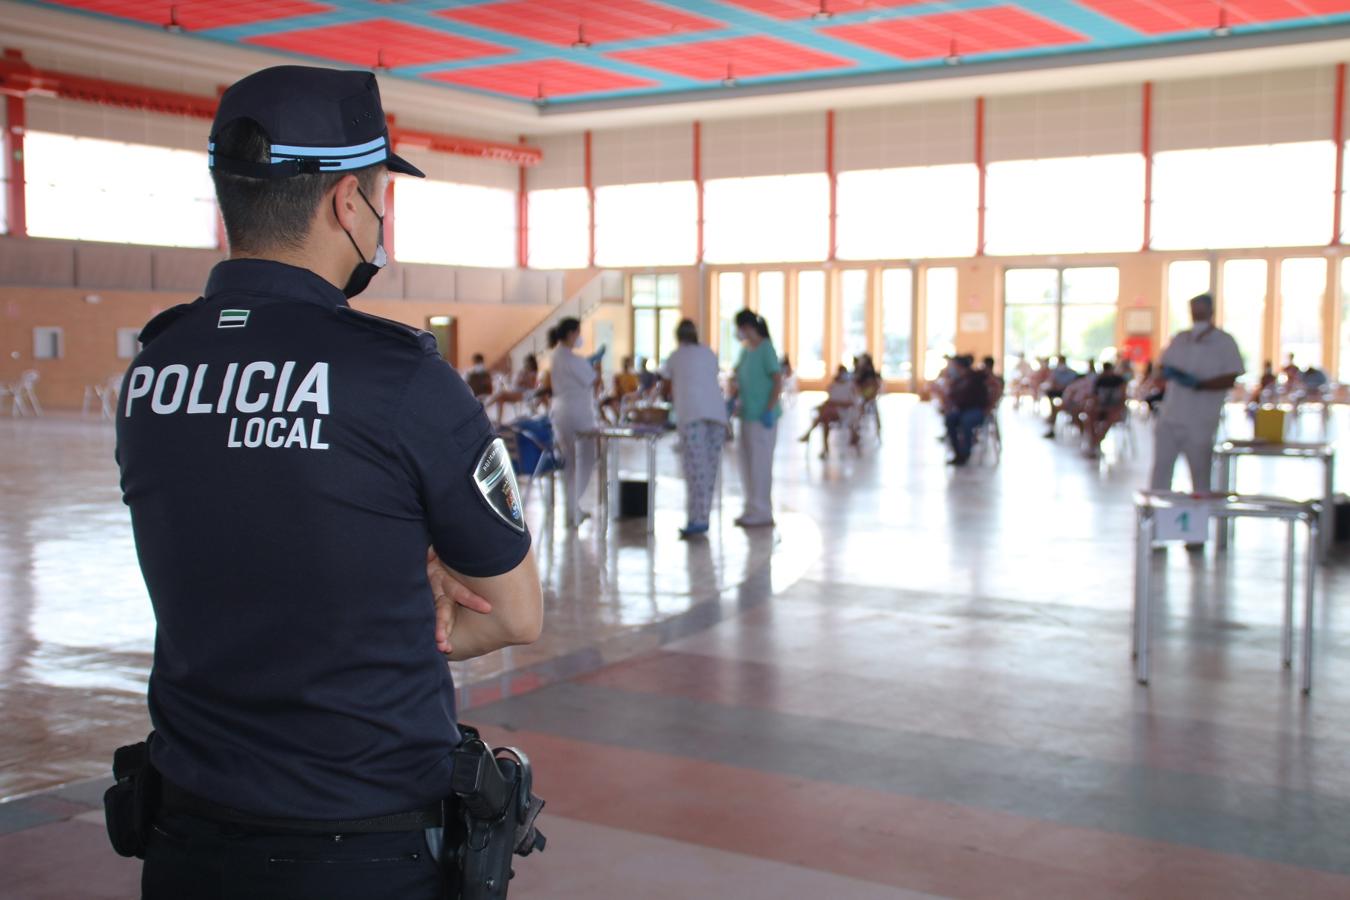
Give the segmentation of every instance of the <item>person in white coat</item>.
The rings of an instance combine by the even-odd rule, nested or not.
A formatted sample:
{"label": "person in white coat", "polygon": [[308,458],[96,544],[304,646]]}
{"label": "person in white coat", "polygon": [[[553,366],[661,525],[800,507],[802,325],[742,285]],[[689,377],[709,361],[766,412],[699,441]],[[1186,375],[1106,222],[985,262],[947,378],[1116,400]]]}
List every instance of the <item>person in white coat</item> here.
{"label": "person in white coat", "polygon": [[1151,483],[1153,490],[1170,490],[1177,456],[1184,455],[1189,465],[1193,493],[1211,492],[1211,471],[1213,448],[1227,393],[1244,370],[1244,363],[1234,337],[1213,325],[1214,305],[1211,295],[1201,294],[1190,301],[1193,329],[1176,334],[1161,358],[1161,369],[1166,388],[1155,432],[1155,454]]}
{"label": "person in white coat", "polygon": [[593,474],[595,463],[595,444],[592,439],[579,437],[580,433],[597,427],[596,412],[596,388],[600,378],[593,361],[573,352],[581,337],[579,320],[569,317],[560,322],[551,336],[557,341],[551,356],[552,420],[557,446],[564,458],[563,479],[567,527],[576,527],[589,516],[580,509],[580,500]]}

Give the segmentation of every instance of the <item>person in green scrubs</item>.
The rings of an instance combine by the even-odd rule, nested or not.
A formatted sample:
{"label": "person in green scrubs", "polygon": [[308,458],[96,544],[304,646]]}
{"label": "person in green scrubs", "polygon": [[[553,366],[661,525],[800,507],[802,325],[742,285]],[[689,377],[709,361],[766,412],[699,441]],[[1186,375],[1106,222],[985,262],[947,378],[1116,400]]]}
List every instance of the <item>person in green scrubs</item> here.
{"label": "person in green scrubs", "polygon": [[771,340],[766,321],[751,310],[742,309],[734,320],[743,349],[735,368],[735,381],[741,430],[739,450],[745,504],[743,514],[735,521],[740,528],[771,527],[774,523],[772,505],[773,463],[778,421],[782,411],[779,402],[782,386],[779,358]]}

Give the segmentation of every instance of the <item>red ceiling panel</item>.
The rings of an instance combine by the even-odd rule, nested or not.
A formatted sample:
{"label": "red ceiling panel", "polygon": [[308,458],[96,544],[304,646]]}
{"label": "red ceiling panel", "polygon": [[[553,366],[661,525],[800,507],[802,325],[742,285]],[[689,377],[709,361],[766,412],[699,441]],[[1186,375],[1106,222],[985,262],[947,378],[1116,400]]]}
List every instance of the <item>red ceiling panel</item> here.
{"label": "red ceiling panel", "polygon": [[[1216,0],[1079,0],[1082,4],[1145,34],[1154,35],[1211,28],[1219,26],[1221,4]],[[1223,6],[1226,24],[1233,26],[1350,13],[1350,0],[1228,0]]]}
{"label": "red ceiling panel", "polygon": [[289,31],[245,38],[248,43],[370,68],[381,62],[389,68],[438,62],[444,62],[511,53],[512,49],[435,30],[384,19],[376,19],[362,22]]}
{"label": "red ceiling panel", "polygon": [[331,11],[331,6],[300,0],[178,0],[172,3],[147,0],[48,0],[54,5],[100,13],[154,25],[164,25],[171,21],[171,7],[174,20],[185,30],[190,31],[233,26]]}
{"label": "red ceiling panel", "polygon": [[612,53],[607,56],[702,81],[716,81],[726,77],[729,65],[737,78],[789,74],[828,69],[852,67],[851,61],[768,37],[748,37],[688,43]]}
{"label": "red ceiling panel", "polygon": [[567,47],[578,39],[579,27],[584,25],[586,41],[593,43],[618,41],[708,30],[723,27],[718,22],[640,0],[508,0],[504,2],[440,11],[441,16],[520,37]]}
{"label": "red ceiling panel", "polygon": [[552,59],[425,73],[421,77],[519,97],[533,98],[540,95],[550,98],[594,92],[606,92],[654,86],[654,82],[562,60]]}
{"label": "red ceiling panel", "polygon": [[[808,19],[822,10],[821,0],[725,0],[729,4],[781,20]],[[825,0],[825,11],[838,15],[915,5],[927,0]]]}
{"label": "red ceiling panel", "polygon": [[948,56],[954,42],[958,54],[967,55],[1065,45],[1083,42],[1085,37],[1012,5],[966,11],[945,13],[878,22],[837,26],[825,29],[830,34],[910,61]]}

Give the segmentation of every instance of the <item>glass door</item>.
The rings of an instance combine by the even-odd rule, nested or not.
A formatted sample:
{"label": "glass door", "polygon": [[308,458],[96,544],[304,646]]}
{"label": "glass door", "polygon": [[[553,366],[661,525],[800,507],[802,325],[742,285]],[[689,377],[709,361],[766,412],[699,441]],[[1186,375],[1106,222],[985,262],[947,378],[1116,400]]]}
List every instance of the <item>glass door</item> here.
{"label": "glass door", "polygon": [[855,357],[868,352],[868,306],[869,272],[864,269],[845,269],[840,274],[840,304],[842,316],[841,344],[838,362],[852,369]]}
{"label": "glass door", "polygon": [[1338,380],[1344,383],[1350,383],[1350,258],[1342,259],[1341,270],[1341,290],[1339,344],[1339,371]]}
{"label": "glass door", "polygon": [[884,379],[910,381],[913,377],[913,272],[907,268],[884,269],[881,274],[882,336],[881,372]]}
{"label": "glass door", "polygon": [[824,332],[826,309],[826,272],[814,270],[797,272],[796,358],[793,362],[798,376],[804,380],[823,380],[826,375]]}
{"label": "glass door", "polygon": [[745,276],[744,272],[719,272],[717,280],[718,327],[718,356],[721,367],[725,369],[733,367],[738,359],[740,346],[734,322],[735,315],[746,306]]}
{"label": "glass door", "polygon": [[1281,261],[1280,272],[1280,344],[1285,363],[1291,360],[1301,368],[1323,367],[1323,309],[1328,276],[1327,259],[1318,257],[1305,258],[1287,258]]}
{"label": "glass door", "polygon": [[786,293],[786,273],[779,271],[761,271],[756,274],[757,297],[756,302],[756,311],[766,322],[774,347],[781,353],[785,352],[787,347],[785,327]]}
{"label": "glass door", "polygon": [[1222,283],[1219,324],[1234,337],[1245,363],[1246,371],[1242,380],[1258,381],[1264,360],[1264,325],[1268,280],[1268,265],[1265,259],[1228,259],[1222,263]]}
{"label": "glass door", "polygon": [[679,276],[675,274],[657,275],[634,275],[631,280],[633,313],[633,350],[636,366],[640,371],[644,360],[650,361],[653,368],[659,367],[676,347],[675,330],[681,317]]}
{"label": "glass door", "polygon": [[1060,352],[1072,359],[1087,361],[1114,360],[1116,355],[1116,324],[1119,289],[1119,270],[1115,267],[1065,268],[1061,273],[1061,301]]}
{"label": "glass door", "polygon": [[1209,292],[1211,287],[1211,263],[1207,260],[1179,260],[1169,263],[1167,273],[1167,339],[1181,331],[1189,329],[1192,324],[1189,308],[1189,300],[1198,295]]}
{"label": "glass door", "polygon": [[954,354],[957,312],[957,270],[953,267],[927,268],[925,275],[925,340],[924,377],[929,380],[937,378],[945,366],[944,356]]}
{"label": "glass door", "polygon": [[1004,372],[1015,371],[1019,356],[1023,355],[1029,360],[1051,357],[1057,353],[1059,344],[1058,323],[1058,271],[1054,269],[1007,269],[1004,278]]}
{"label": "glass door", "polygon": [[1013,371],[1020,353],[1031,359],[1063,355],[1073,367],[1082,370],[1088,361],[1114,359],[1120,271],[1115,267],[1083,267],[1079,268],[1015,268],[1006,270],[1004,277],[1005,371]]}

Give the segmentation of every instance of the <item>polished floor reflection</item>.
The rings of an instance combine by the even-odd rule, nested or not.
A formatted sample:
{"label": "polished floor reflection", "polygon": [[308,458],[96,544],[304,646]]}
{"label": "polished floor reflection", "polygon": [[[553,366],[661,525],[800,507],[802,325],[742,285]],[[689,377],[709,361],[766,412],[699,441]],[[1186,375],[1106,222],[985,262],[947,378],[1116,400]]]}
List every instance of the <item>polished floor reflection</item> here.
{"label": "polished floor reflection", "polygon": [[[527,748],[536,761],[552,827],[550,853],[524,864],[513,897],[1329,897],[1350,895],[1350,626],[1343,605],[1350,579],[1344,544],[1318,575],[1317,664],[1313,697],[1300,698],[1294,675],[1278,666],[1283,534],[1277,525],[1244,521],[1227,556],[1168,548],[1152,560],[1163,589],[1151,688],[1134,685],[1129,662],[1133,489],[1144,481],[1151,445],[1139,426],[1134,447],[1109,445],[1103,462],[1085,461],[1070,438],[1047,442],[1031,412],[1004,409],[1002,462],[955,470],[945,467],[939,422],[927,406],[899,396],[883,400],[883,441],[821,461],[794,440],[809,398],[788,415],[778,448],[777,531],[746,534],[721,521],[708,542],[678,542],[681,491],[669,442],[661,450],[656,538],[649,542],[641,520],[567,533],[530,505],[548,588],[548,627],[540,643],[456,671],[467,718]],[[109,431],[90,422],[0,422],[0,621],[0,796],[30,795],[0,806],[0,863],[23,897],[127,896],[135,870],[106,851],[95,805],[110,748],[145,731],[142,694],[152,630],[116,485]],[[1321,490],[1317,466],[1255,460],[1241,471],[1241,489],[1313,497]],[[727,519],[737,511],[735,465],[728,465]]]}

